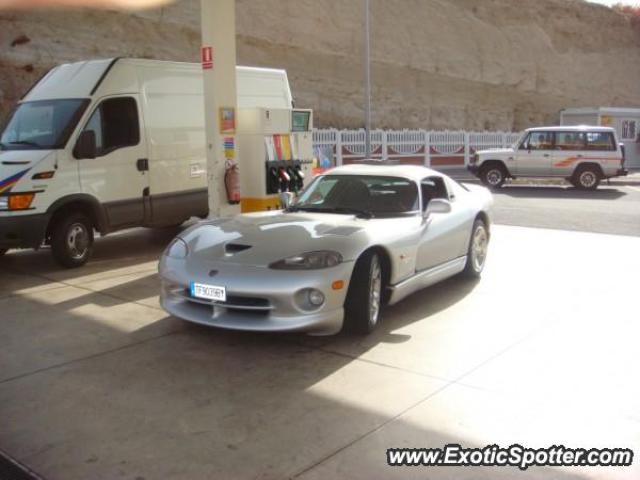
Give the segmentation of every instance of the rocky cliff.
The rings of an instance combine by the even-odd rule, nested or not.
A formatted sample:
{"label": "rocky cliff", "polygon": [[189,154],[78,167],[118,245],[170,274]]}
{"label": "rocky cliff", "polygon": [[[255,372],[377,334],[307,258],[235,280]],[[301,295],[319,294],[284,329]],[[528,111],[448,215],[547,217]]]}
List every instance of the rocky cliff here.
{"label": "rocky cliff", "polygon": [[[576,0],[371,0],[372,14],[373,125],[387,128],[518,129],[532,125],[557,122],[559,110],[570,106],[640,106],[640,30],[625,16],[606,7]],[[280,67],[288,71],[297,105],[315,108],[317,126],[359,127],[363,119],[362,0],[237,0],[238,63],[248,65]],[[8,110],[35,79],[54,64],[80,59],[117,56],[132,56],[197,62],[200,42],[199,0],[182,0],[161,9],[131,13],[104,11],[68,11],[0,14],[0,117],[5,117]]]}

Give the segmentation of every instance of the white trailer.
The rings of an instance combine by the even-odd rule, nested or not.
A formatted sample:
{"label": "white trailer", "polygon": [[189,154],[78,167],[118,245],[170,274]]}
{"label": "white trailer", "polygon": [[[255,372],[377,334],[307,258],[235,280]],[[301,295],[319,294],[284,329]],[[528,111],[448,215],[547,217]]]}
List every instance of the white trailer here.
{"label": "white trailer", "polygon": [[590,125],[611,127],[615,129],[620,142],[624,144],[625,156],[625,167],[628,169],[640,169],[640,108],[589,107],[591,108],[571,108],[565,109],[560,112],[560,121],[561,125]]}

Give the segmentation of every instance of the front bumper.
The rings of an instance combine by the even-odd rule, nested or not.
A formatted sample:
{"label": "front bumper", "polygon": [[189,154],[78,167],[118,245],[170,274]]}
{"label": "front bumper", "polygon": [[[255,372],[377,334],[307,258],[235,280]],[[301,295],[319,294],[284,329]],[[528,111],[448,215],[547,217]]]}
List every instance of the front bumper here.
{"label": "front bumper", "polygon": [[[173,315],[188,321],[205,325],[236,330],[273,332],[280,331],[302,331],[317,335],[330,335],[340,332],[343,323],[345,298],[354,262],[346,262],[336,267],[314,271],[283,271],[260,267],[218,262],[191,262],[162,256],[159,267],[162,285],[160,302],[163,308]],[[188,294],[190,281],[225,286],[227,293],[227,303],[219,303],[193,298]],[[309,288],[317,289],[323,292],[326,301],[319,308],[306,310],[300,306],[301,291]],[[345,286],[339,290],[332,290],[331,283],[341,279]],[[214,276],[210,277],[211,270],[216,271]]]}
{"label": "front bumper", "polygon": [[467,166],[467,170],[474,175],[478,176],[477,175],[479,171],[479,169],[478,165],[474,164],[468,164]]}
{"label": "front bumper", "polygon": [[38,248],[44,240],[44,239],[50,215],[46,214],[36,214],[34,215],[22,215],[0,216],[0,248],[4,249],[17,248]]}

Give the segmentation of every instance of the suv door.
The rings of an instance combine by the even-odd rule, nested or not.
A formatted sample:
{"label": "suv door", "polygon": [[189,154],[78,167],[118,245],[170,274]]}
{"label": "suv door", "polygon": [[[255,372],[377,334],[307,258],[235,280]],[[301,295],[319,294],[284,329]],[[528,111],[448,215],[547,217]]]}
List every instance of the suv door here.
{"label": "suv door", "polygon": [[516,175],[521,176],[547,176],[551,174],[551,156],[554,146],[554,133],[550,131],[531,131],[525,138],[518,148],[516,155]]}
{"label": "suv door", "polygon": [[148,185],[145,167],[147,149],[139,119],[140,115],[135,95],[109,97],[102,100],[92,112],[83,130],[93,130],[96,140],[96,158],[80,160],[79,169],[80,182],[82,191],[91,195],[98,199],[104,207],[108,218],[110,228],[115,229],[124,227],[142,225],[144,218],[143,194]]}
{"label": "suv door", "polygon": [[586,136],[584,132],[572,131],[556,132],[555,139],[555,149],[552,155],[552,167],[553,175],[558,176],[567,177],[571,176],[576,165],[580,162],[584,155],[586,147]]}

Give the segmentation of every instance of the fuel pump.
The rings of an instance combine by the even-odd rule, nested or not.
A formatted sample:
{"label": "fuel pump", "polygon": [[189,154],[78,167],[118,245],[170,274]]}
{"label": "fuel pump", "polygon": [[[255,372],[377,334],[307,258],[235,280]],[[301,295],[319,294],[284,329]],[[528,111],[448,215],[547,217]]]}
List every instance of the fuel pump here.
{"label": "fuel pump", "polygon": [[305,179],[310,179],[313,154],[312,139],[312,110],[290,109],[241,108],[238,112],[237,139],[243,167],[243,174],[240,178],[242,195],[241,208],[243,212],[278,209],[282,207],[281,194],[288,193],[295,195],[304,187]]}

